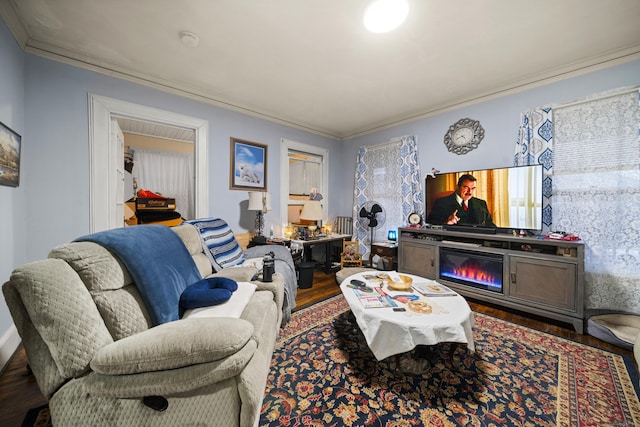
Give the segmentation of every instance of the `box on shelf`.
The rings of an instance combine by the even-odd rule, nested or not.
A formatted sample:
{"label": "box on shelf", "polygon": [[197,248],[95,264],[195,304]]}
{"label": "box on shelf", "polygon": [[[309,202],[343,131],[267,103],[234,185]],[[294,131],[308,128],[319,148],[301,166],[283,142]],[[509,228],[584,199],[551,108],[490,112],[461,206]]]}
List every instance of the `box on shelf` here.
{"label": "box on shelf", "polygon": [[176,205],[175,198],[145,198],[139,197],[135,199],[136,205],[136,210],[151,210],[155,209],[170,210],[176,210]]}

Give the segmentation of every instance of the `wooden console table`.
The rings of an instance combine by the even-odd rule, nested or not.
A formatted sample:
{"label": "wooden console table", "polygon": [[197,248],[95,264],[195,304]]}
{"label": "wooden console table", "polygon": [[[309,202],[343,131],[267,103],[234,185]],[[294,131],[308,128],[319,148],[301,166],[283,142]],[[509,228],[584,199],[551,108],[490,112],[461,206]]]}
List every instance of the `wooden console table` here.
{"label": "wooden console table", "polygon": [[[397,259],[397,243],[381,242],[374,242],[371,246],[370,254],[369,259],[369,265],[372,266],[373,264],[372,260],[375,255],[386,259],[388,267],[387,270],[395,270],[395,266]],[[378,268],[379,270],[382,268]]]}
{"label": "wooden console table", "polygon": [[[506,234],[487,234],[424,228],[401,228],[399,232],[398,271],[417,275],[442,282],[464,296],[477,299],[572,324],[577,332],[582,334],[584,330],[584,244],[580,241],[552,240],[540,237],[519,237]],[[486,254],[500,260],[503,264],[502,289],[498,292],[457,283],[443,276],[440,271],[443,254],[452,248],[460,252]]]}

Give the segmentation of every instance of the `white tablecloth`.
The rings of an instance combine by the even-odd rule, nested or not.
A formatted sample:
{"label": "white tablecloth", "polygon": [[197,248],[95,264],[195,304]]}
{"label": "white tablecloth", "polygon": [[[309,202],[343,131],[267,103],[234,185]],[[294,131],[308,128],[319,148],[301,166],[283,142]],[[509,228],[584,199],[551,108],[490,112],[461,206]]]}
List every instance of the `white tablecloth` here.
{"label": "white tablecloth", "polygon": [[[472,328],[474,323],[473,313],[464,298],[459,295],[453,296],[426,297],[415,292],[411,292],[420,296],[420,300],[428,303],[433,309],[432,313],[425,314],[413,312],[403,303],[396,301],[399,307],[406,307],[406,312],[395,312],[391,307],[377,308],[364,308],[353,289],[347,286],[352,279],[364,280],[362,272],[348,277],[343,281],[340,287],[370,348],[377,360],[382,360],[390,356],[410,351],[418,345],[433,345],[443,342],[465,343],[471,352],[475,351]],[[413,278],[414,283],[429,281],[418,276],[405,274]],[[367,282],[369,287],[381,286],[379,283]],[[385,282],[382,286],[385,291],[392,295]],[[394,292],[405,294],[410,292]]]}

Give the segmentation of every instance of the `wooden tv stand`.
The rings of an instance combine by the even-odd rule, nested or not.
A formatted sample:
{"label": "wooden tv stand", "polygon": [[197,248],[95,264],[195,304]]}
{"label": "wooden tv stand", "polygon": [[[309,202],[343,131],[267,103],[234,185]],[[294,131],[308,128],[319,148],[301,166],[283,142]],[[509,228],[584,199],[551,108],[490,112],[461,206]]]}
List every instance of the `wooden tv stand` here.
{"label": "wooden tv stand", "polygon": [[[521,237],[508,234],[483,234],[475,232],[453,231],[430,228],[400,228],[398,239],[398,271],[416,275],[440,281],[465,296],[567,323],[572,324],[577,332],[582,334],[584,330],[584,244],[580,241],[570,241],[529,237]],[[464,285],[440,278],[440,248],[454,248],[459,250],[503,255],[503,282],[502,293]]]}

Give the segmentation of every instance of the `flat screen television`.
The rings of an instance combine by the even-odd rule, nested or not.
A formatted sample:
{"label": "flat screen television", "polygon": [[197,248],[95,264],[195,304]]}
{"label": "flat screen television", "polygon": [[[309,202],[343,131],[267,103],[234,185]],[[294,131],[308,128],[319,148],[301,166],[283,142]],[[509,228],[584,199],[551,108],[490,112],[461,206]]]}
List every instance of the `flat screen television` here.
{"label": "flat screen television", "polygon": [[[446,230],[489,232],[507,232],[513,230],[542,231],[543,199],[542,189],[543,179],[542,164],[541,165],[524,166],[450,172],[437,174],[435,178],[428,174],[425,180],[425,221],[432,225],[443,225]],[[453,205],[458,181],[463,174],[468,174],[476,178],[473,196],[476,200],[469,201],[467,210],[463,214],[468,220],[461,220],[456,224],[446,224],[448,218],[459,205]]]}

